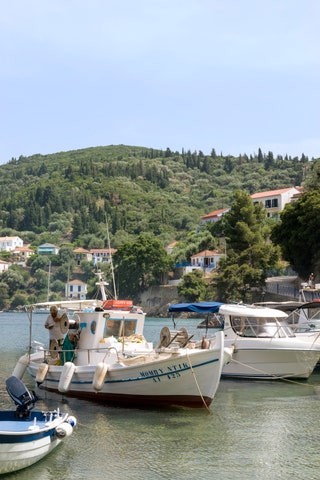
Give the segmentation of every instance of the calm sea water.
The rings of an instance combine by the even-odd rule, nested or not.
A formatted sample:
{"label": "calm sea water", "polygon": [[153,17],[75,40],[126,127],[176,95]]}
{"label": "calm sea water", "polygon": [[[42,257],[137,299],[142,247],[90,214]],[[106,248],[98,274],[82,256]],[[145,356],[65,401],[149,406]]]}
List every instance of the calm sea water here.
{"label": "calm sea water", "polygon": [[[45,459],[29,468],[1,478],[25,480],[83,480],[156,480],[160,479],[189,480],[313,479],[320,479],[320,435],[319,426],[320,374],[314,373],[307,382],[255,382],[222,380],[209,412],[205,409],[168,408],[164,409],[140,409],[118,408],[75,399],[67,399],[60,395],[37,390],[41,398],[37,404],[38,409],[59,408],[77,417],[78,425],[74,433]],[[26,314],[0,313],[1,334],[0,339],[0,400],[1,408],[14,408],[5,390],[5,379],[10,376],[17,360],[26,350],[29,337],[29,324]],[[172,324],[170,319],[147,319],[145,333],[149,340],[157,341],[161,327]],[[33,337],[40,341],[47,342],[47,332],[43,327],[46,316],[36,315]],[[202,334],[196,328],[197,320],[179,320],[179,326],[184,326],[198,335]],[[24,381],[29,388],[33,388],[32,380],[25,374]]]}

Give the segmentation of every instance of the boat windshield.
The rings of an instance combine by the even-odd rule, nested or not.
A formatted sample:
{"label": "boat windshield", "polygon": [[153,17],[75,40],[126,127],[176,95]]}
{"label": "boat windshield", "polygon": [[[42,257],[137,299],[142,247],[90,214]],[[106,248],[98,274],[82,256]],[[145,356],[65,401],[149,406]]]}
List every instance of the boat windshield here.
{"label": "boat windshield", "polygon": [[103,336],[108,337],[114,336],[115,337],[120,337],[124,336],[127,337],[131,335],[135,334],[136,328],[136,320],[122,320],[124,319],[114,320],[108,319],[106,322],[105,335]]}
{"label": "boat windshield", "polygon": [[234,331],[239,335],[246,337],[290,337],[294,337],[294,332],[286,322],[282,320],[266,318],[262,317],[243,317],[231,316],[231,325]]}

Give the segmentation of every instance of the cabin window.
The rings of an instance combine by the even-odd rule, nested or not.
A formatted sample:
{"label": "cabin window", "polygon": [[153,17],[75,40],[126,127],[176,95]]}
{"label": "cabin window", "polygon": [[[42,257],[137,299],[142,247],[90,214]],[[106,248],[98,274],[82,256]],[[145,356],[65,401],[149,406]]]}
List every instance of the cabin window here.
{"label": "cabin window", "polygon": [[124,336],[126,337],[134,334],[136,330],[136,320],[114,320],[108,319],[106,322],[106,326],[105,337],[111,337],[109,336],[119,337]]}
{"label": "cabin window", "polygon": [[231,326],[235,332],[239,335],[247,337],[281,337],[294,336],[292,329],[284,322],[280,322],[275,319],[266,318],[260,317],[246,317],[230,316]]}

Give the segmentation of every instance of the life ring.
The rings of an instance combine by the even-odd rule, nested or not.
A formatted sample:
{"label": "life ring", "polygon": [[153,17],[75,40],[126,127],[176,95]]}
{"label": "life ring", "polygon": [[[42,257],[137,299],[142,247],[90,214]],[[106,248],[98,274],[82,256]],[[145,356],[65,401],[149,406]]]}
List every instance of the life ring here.
{"label": "life ring", "polygon": [[60,321],[60,329],[62,333],[62,334],[66,334],[69,328],[69,319],[67,314],[65,313],[61,316]]}

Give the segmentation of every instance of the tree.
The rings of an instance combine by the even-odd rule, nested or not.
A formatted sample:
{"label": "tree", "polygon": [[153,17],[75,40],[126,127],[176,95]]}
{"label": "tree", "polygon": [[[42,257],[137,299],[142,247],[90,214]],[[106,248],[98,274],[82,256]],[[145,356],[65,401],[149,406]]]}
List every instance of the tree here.
{"label": "tree", "polygon": [[0,281],[0,308],[3,309],[7,307],[9,303],[9,289],[8,285],[4,282]]}
{"label": "tree", "polygon": [[145,234],[141,234],[136,240],[120,245],[114,257],[115,271],[120,296],[127,296],[138,299],[140,293],[151,285],[161,283],[161,275],[169,271],[172,267],[172,259],[167,253],[159,240]]}
{"label": "tree", "polygon": [[235,194],[235,200],[229,212],[224,215],[224,229],[228,254],[226,258],[222,258],[219,263],[219,269],[217,281],[217,288],[219,299],[225,301],[247,300],[248,293],[253,287],[258,288],[262,288],[264,284],[267,270],[274,267],[279,260],[280,253],[278,248],[273,246],[268,240],[266,232],[266,219],[264,209],[260,204],[254,205],[249,194],[238,190]]}
{"label": "tree", "polygon": [[294,203],[287,204],[285,210],[281,213],[280,222],[273,227],[271,238],[275,244],[280,245],[284,259],[288,261],[301,278],[308,278],[311,271],[320,274],[320,257],[319,242],[320,220],[320,190],[312,190],[304,195]]}
{"label": "tree", "polygon": [[266,217],[263,207],[260,203],[255,205],[253,203],[250,195],[243,191],[236,191],[234,197],[234,201],[230,210],[224,216],[224,233],[228,240],[227,247],[229,252],[231,248],[236,254],[240,254],[245,250],[249,248],[253,245],[262,241],[262,226]]}
{"label": "tree", "polygon": [[49,261],[48,256],[35,254],[27,260],[27,265],[31,267],[31,268],[30,272],[33,277],[38,269],[44,270],[48,270],[49,266]]}
{"label": "tree", "polygon": [[206,294],[207,284],[203,274],[202,270],[195,270],[191,272],[184,275],[181,282],[177,288],[179,295],[185,297],[187,301],[192,302],[202,301],[206,298]]}
{"label": "tree", "polygon": [[9,296],[12,296],[19,289],[24,286],[24,279],[22,275],[18,272],[14,270],[10,269],[8,269],[2,273],[0,277],[1,279],[1,283],[5,283],[8,287],[8,292]]}

